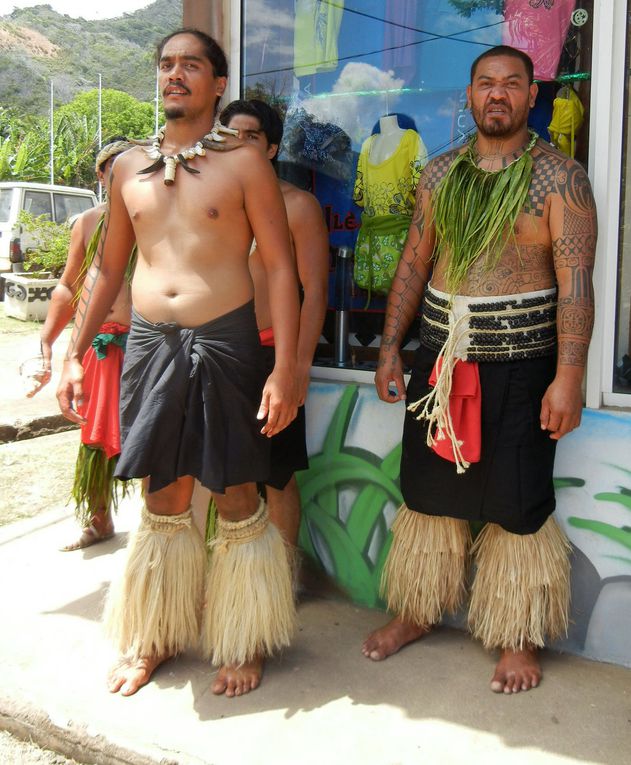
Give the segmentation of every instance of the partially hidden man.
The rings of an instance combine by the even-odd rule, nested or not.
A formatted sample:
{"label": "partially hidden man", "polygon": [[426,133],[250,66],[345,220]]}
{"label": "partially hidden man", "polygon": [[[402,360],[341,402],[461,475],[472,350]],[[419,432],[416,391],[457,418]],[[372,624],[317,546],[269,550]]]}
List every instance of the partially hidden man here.
{"label": "partially hidden man", "polygon": [[[158,46],[159,83],[167,123],[151,145],[136,147],[117,159],[111,177],[108,209],[93,272],[88,275],[78,310],[79,329],[73,335],[58,395],[63,413],[79,422],[71,405],[82,398],[83,371],[79,361],[122,283],[132,242],[137,242],[137,260],[132,285],[132,320],[121,381],[121,452],[116,473],[121,478],[143,477],[145,500],[140,528],[130,546],[125,575],[119,587],[110,588],[105,620],[124,656],[110,674],[109,689],[130,696],[146,683],[161,662],[197,643],[200,633],[203,653],[221,667],[211,689],[218,694],[241,695],[259,686],[265,657],[290,641],[295,616],[290,567],[284,544],[256,490],[269,474],[269,440],[296,416],[295,366],[298,313],[298,292],[282,195],[269,160],[215,122],[217,104],[227,85],[227,58],[214,40],[198,30],[184,29],[167,36]],[[254,235],[268,276],[272,322],[276,343],[276,363],[267,380],[257,329],[247,255]],[[207,554],[201,538],[191,520],[190,503],[195,477],[213,492],[218,511],[217,531],[204,594]]]}
{"label": "partially hidden man", "polygon": [[[554,519],[553,465],[557,441],[579,425],[582,411],[581,387],[593,322],[594,304],[591,280],[597,233],[595,206],[588,178],[580,165],[527,130],[527,119],[537,94],[530,57],[515,49],[502,45],[484,52],[473,64],[467,98],[477,129],[470,143],[431,160],[421,177],[413,220],[389,298],[375,385],[383,401],[407,400],[401,468],[402,507],[393,526],[393,542],[384,572],[384,588],[395,619],[369,636],[361,649],[367,657],[379,661],[428,632],[446,610],[455,610],[465,600],[468,558],[474,558],[476,572],[470,595],[469,624],[474,636],[501,654],[490,687],[497,692],[512,693],[536,687],[542,676],[537,650],[567,631],[569,599],[569,543]],[[420,343],[406,394],[400,344],[422,300]],[[472,544],[470,520],[483,528]]]}

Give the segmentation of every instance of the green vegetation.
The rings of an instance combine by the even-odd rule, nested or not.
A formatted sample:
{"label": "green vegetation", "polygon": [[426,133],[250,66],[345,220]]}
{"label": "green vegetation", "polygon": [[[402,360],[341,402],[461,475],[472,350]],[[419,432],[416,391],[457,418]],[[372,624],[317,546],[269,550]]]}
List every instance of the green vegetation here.
{"label": "green vegetation", "polygon": [[43,272],[57,278],[62,274],[66,262],[70,241],[71,230],[68,223],[58,224],[48,219],[46,215],[36,217],[24,210],[19,213],[17,221],[23,232],[28,235],[30,241],[37,242],[35,246],[25,252],[24,267],[26,271],[37,272]]}
{"label": "green vegetation", "polygon": [[157,0],[148,7],[116,19],[98,20],[73,19],[43,4],[29,8],[17,9],[7,16],[0,17],[0,29],[6,37],[0,56],[0,102],[23,114],[44,115],[49,110],[50,79],[54,80],[55,106],[68,103],[79,93],[97,87],[100,73],[103,87],[126,92],[141,102],[151,102],[155,95],[155,73],[154,54],[155,44],[166,34],[182,25],[182,0]]}

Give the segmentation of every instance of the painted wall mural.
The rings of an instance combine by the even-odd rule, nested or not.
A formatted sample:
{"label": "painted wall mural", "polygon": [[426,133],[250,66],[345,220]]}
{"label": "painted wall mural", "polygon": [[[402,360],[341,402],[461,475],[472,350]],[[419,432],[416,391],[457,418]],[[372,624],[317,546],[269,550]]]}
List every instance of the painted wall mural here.
{"label": "painted wall mural", "polygon": [[[380,402],[372,385],[312,381],[307,409],[307,427],[310,468],[298,475],[303,506],[300,545],[356,603],[371,607],[384,608],[378,592],[381,572],[391,541],[389,530],[402,499],[399,488],[400,439],[404,413],[403,404],[391,405]],[[571,626],[567,638],[554,647],[587,657],[631,666],[631,457],[631,414],[584,410],[582,426],[559,443],[555,466],[555,483],[557,490],[557,517],[573,544]],[[464,614],[444,620],[454,626],[464,626]]]}

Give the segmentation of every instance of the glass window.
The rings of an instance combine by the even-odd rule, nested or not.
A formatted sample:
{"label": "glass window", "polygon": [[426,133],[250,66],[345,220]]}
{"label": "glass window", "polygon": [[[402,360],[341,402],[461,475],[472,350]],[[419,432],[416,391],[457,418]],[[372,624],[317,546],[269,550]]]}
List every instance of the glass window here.
{"label": "glass window", "polygon": [[49,192],[31,191],[24,191],[24,202],[23,209],[35,217],[45,215],[52,220],[52,213],[51,196]]}
{"label": "glass window", "polygon": [[55,219],[57,223],[62,223],[73,216],[83,212],[93,206],[91,198],[74,194],[54,193]]}
{"label": "glass window", "polygon": [[[621,192],[621,225],[618,270],[618,282],[615,363],[613,386],[614,392],[631,393],[631,128],[631,32],[627,24],[626,66],[625,107]],[[631,3],[627,12],[631,21]]]}
{"label": "glass window", "polygon": [[0,222],[5,223],[9,221],[9,219],[11,208],[11,204],[13,193],[13,188],[4,188],[0,190]]}
{"label": "glass window", "polygon": [[[245,0],[243,6],[242,97],[263,99],[280,109],[286,123],[278,164],[280,177],[312,191],[320,201],[329,231],[331,248],[329,313],[323,334],[329,344],[320,348],[323,357],[333,358],[336,298],[335,265],[338,248],[351,248],[354,255],[350,323],[351,361],[375,360],[388,287],[410,221],[420,170],[428,160],[467,140],[475,127],[465,104],[471,62],[489,47],[506,43],[526,51],[533,60],[541,91],[530,117],[531,127],[585,164],[587,160],[592,1],[578,4],[573,0],[384,0]],[[369,236],[369,228],[378,233],[376,238]]]}

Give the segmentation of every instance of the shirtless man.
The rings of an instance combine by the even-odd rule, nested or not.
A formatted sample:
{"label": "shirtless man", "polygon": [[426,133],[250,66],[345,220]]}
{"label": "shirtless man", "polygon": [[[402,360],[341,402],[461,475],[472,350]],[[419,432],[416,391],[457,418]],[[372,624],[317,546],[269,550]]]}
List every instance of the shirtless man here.
{"label": "shirtless man", "polygon": [[[298,385],[298,416],[286,429],[271,440],[271,472],[266,484],[266,496],[271,521],[280,529],[286,541],[293,547],[297,545],[300,517],[300,498],[295,472],[308,467],[306,444],[304,403],[307,395],[311,365],[323,325],[328,299],[328,235],[319,203],[313,195],[283,180],[279,180],[287,212],[292,250],[303,295],[300,314],[296,373]],[[221,112],[220,119],[223,125],[239,130],[239,138],[255,147],[274,164],[282,138],[283,127],[281,118],[275,110],[262,100],[233,101]],[[255,307],[258,329],[271,367],[274,360],[274,338],[271,329],[271,312],[266,273],[258,248],[254,242],[249,262],[255,289]]]}
{"label": "shirtless man", "polygon": [[[124,282],[99,331],[98,352],[90,346],[82,363],[87,368],[86,393],[95,392],[86,411],[82,412],[87,422],[81,429],[81,442],[76,466],[73,495],[76,505],[76,514],[82,528],[79,539],[61,548],[65,552],[81,549],[112,537],[115,531],[110,506],[117,503],[117,488],[112,476],[120,450],[120,431],[118,423],[119,384],[123,353],[131,317],[131,302],[128,283]],[[74,315],[76,301],[96,249],[99,225],[107,206],[103,203],[86,211],[77,217],[72,227],[69,251],[64,271],[52,294],[51,303],[40,336],[42,371],[34,376],[34,386],[27,395],[32,397],[49,382],[51,377],[53,343]],[[115,157],[131,147],[124,139],[115,139],[102,147],[96,157],[96,173],[100,184],[107,186]]]}
{"label": "shirtless man", "polygon": [[[81,330],[73,335],[58,395],[63,413],[71,419],[81,421],[71,404],[83,398],[81,357],[121,285],[131,244],[136,240],[138,252],[132,287],[132,323],[121,384],[122,449],[116,474],[122,478],[143,477],[147,496],[140,531],[130,550],[125,576],[119,589],[111,589],[105,619],[124,656],[110,674],[109,689],[129,696],[148,681],[158,665],[198,640],[203,603],[202,645],[205,654],[222,667],[211,689],[217,694],[240,695],[259,686],[265,656],[289,642],[294,616],[290,569],[285,547],[257,494],[256,481],[264,481],[269,471],[269,440],[296,416],[295,372],[298,302],[284,204],[271,164],[256,150],[213,126],[217,104],[227,85],[227,61],[217,42],[198,30],[182,29],[166,37],[158,46],[159,81],[167,125],[149,148],[135,147],[115,164],[110,183],[109,206],[98,251],[96,278],[87,280],[80,302]],[[254,235],[268,276],[276,343],[276,365],[265,382],[256,325],[247,255]],[[218,527],[205,596],[202,588],[207,551],[191,520],[190,503],[195,478],[212,490],[218,510]]]}
{"label": "shirtless man", "polygon": [[[486,647],[502,652],[490,685],[493,691],[509,694],[535,687],[542,677],[536,649],[567,631],[569,591],[569,544],[550,516],[555,506],[552,472],[556,442],[580,424],[582,405],[581,387],[593,321],[594,304],[591,280],[597,232],[595,205],[584,168],[527,130],[527,118],[537,93],[530,57],[512,48],[501,46],[486,51],[473,64],[467,94],[478,132],[470,144],[441,155],[428,164],[419,183],[415,213],[389,298],[376,381],[381,400],[410,402],[404,426],[401,485],[404,503],[393,527],[393,543],[384,573],[385,590],[395,619],[369,636],[361,650],[371,660],[381,660],[428,632],[446,609],[455,609],[464,599],[466,558],[472,552],[477,567],[469,611],[469,626]],[[399,347],[423,297],[421,341],[406,394]],[[469,520],[486,522],[472,549]]]}

